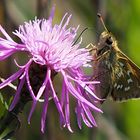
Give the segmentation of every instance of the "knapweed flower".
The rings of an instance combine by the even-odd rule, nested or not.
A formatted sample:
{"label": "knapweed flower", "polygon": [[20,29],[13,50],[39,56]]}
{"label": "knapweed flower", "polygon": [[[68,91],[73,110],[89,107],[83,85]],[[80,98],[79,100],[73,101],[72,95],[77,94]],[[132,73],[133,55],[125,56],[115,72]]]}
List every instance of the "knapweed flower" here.
{"label": "knapweed flower", "polygon": [[[32,99],[32,105],[29,116],[28,120],[30,123],[30,119],[38,101],[43,98],[44,99],[43,106],[41,122],[41,131],[44,132],[48,105],[49,99],[51,97],[55,104],[59,113],[61,126],[66,127],[72,132],[70,124],[70,109],[69,96],[72,95],[76,99],[77,103],[75,110],[77,117],[78,125],[81,129],[81,119],[89,127],[96,126],[96,123],[92,115],[92,111],[102,112],[99,108],[94,105],[94,101],[98,101],[100,100],[94,93],[92,89],[94,84],[100,83],[97,81],[90,81],[88,76],[87,78],[83,72],[82,67],[88,67],[92,57],[86,48],[80,48],[81,41],[77,44],[74,42],[75,40],[78,28],[67,27],[69,23],[71,16],[67,16],[67,12],[60,23],[53,25],[52,22],[54,15],[54,7],[48,19],[36,19],[32,21],[26,22],[18,28],[20,29],[13,32],[17,37],[19,37],[22,43],[21,44],[17,43],[8,35],[4,29],[0,25],[0,30],[5,37],[5,39],[0,36],[0,59],[1,61],[12,55],[13,53],[20,52],[27,52],[30,57],[28,62],[24,66],[20,66],[15,62],[16,66],[18,66],[19,70],[3,82],[0,85],[0,89],[6,86],[10,83],[17,79],[20,81],[14,98],[10,107],[10,110],[14,109],[14,108],[19,100],[20,94],[25,94],[21,92],[24,85],[26,83],[29,93],[29,95]],[[30,73],[32,65],[39,66],[40,69],[45,70],[45,74],[43,80],[37,92],[35,89],[34,84],[35,81],[31,79]],[[60,73],[62,77],[62,90],[61,94],[55,91],[52,79],[57,73]],[[34,71],[34,77],[37,77],[38,75]]]}

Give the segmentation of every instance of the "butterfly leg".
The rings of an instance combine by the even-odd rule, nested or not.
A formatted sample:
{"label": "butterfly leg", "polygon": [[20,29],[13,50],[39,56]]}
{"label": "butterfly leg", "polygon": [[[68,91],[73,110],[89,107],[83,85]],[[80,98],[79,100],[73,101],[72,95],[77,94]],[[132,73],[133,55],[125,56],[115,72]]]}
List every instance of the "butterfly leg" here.
{"label": "butterfly leg", "polygon": [[97,47],[91,43],[89,44],[84,48],[89,49],[89,52],[96,51],[97,51]]}
{"label": "butterfly leg", "polygon": [[[110,50],[106,51],[103,55],[99,56],[95,59],[91,60],[94,61],[98,61],[110,52]],[[97,55],[97,54],[96,53],[96,55]]]}

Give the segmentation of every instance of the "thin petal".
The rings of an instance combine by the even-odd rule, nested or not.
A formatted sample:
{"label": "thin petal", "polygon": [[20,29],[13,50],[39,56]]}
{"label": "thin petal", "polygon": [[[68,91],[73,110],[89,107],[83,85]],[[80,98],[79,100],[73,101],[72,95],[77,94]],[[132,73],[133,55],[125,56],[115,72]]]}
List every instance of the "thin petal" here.
{"label": "thin petal", "polygon": [[68,13],[65,13],[65,14],[62,19],[59,25],[60,29],[61,28],[65,18],[66,18],[66,17]]}
{"label": "thin petal", "polygon": [[17,72],[11,76],[3,82],[0,84],[0,89],[4,88],[6,86],[15,80],[23,73],[25,69],[23,69],[25,68],[21,69]]}
{"label": "thin petal", "polygon": [[[68,78],[76,82],[84,89],[94,97],[95,99],[100,100],[104,100],[102,99],[101,99],[95,95],[91,89],[88,87],[90,86],[88,86],[82,81],[78,79],[78,80],[75,79],[68,75],[67,76]],[[91,81],[91,83],[92,83],[92,82]],[[94,82],[93,81],[93,83],[94,83]]]}
{"label": "thin petal", "polygon": [[12,39],[7,33],[1,25],[0,26],[0,30],[3,34],[9,41],[14,42]]}
{"label": "thin petal", "polygon": [[88,127],[92,127],[91,123],[89,122],[82,108],[81,115],[84,122]]}
{"label": "thin petal", "polygon": [[96,122],[90,110],[86,105],[82,104],[82,106],[86,114],[86,115],[90,121],[94,126],[97,126]]}
{"label": "thin petal", "polygon": [[48,20],[52,20],[54,16],[55,8],[55,4],[52,8],[50,15]]}
{"label": "thin petal", "polygon": [[61,98],[60,102],[61,102],[62,109],[63,108],[65,101],[65,99],[66,87],[64,80],[63,79],[62,86]]}
{"label": "thin petal", "polygon": [[0,61],[4,60],[5,59],[12,55],[15,51],[11,50],[4,50],[0,52]]}
{"label": "thin petal", "polygon": [[45,91],[44,97],[45,101],[44,101],[42,114],[41,121],[41,132],[44,133],[45,128],[46,116],[48,107],[49,97],[48,91],[49,93],[48,85]]}
{"label": "thin petal", "polygon": [[65,75],[64,71],[61,71],[63,75],[65,82],[70,93],[75,97],[82,102],[86,104],[93,109],[97,111],[102,113],[102,110],[101,110],[95,106],[83,97],[81,96],[73,86],[71,82],[70,83]]}
{"label": "thin petal", "polygon": [[61,124],[65,124],[65,120],[62,108],[59,100],[55,92],[52,82],[50,76],[51,76],[51,72],[48,68],[50,74],[49,75],[49,79],[50,87],[52,91],[52,96],[57,108],[60,115],[60,122]]}
{"label": "thin petal", "polygon": [[62,28],[65,29],[66,27],[69,23],[72,16],[71,14],[67,19],[67,20],[63,26]]}
{"label": "thin petal", "polygon": [[92,127],[91,123],[90,123],[86,117],[85,113],[84,112],[80,101],[79,100],[76,108],[77,110],[76,109],[76,113],[78,116],[77,120],[78,118],[77,122],[78,120],[78,125],[81,130],[81,116],[82,118],[82,119],[84,122],[88,127]]}
{"label": "thin petal", "polygon": [[25,82],[25,77],[23,77],[20,81],[20,82],[17,89],[15,96],[10,106],[9,111],[13,110],[13,109],[19,100],[20,96],[21,90]]}
{"label": "thin petal", "polygon": [[37,100],[33,100],[32,105],[28,118],[28,124],[30,124],[30,122],[31,118],[36,106],[37,102]]}
{"label": "thin petal", "polygon": [[46,87],[48,80],[48,73],[46,73],[46,77],[44,81],[37,94],[37,95],[36,99],[39,100],[43,93]]}
{"label": "thin petal", "polygon": [[[15,84],[10,83],[10,84],[7,85],[16,91],[17,90],[17,86],[13,85]],[[0,79],[3,83],[5,80],[5,79],[0,77]]]}
{"label": "thin petal", "polygon": [[67,89],[65,93],[66,95],[66,104],[65,102],[66,106],[65,104],[65,109],[66,123],[67,127],[69,130],[69,131],[73,133],[73,130],[71,129],[70,122],[70,116],[69,103],[69,97]]}
{"label": "thin petal", "polygon": [[[46,87],[48,80],[49,72],[47,71],[46,77],[42,85],[39,90],[38,95],[37,93],[37,97],[35,97],[34,93],[31,86],[29,80],[28,82],[29,86],[28,86],[30,89],[30,91],[33,97],[33,102],[31,110],[28,118],[28,122],[30,122],[30,120],[34,111],[38,100],[39,100],[43,93]],[[27,78],[28,80],[30,79],[28,78]]]}
{"label": "thin petal", "polygon": [[33,100],[36,100],[36,98],[31,85],[30,83],[29,76],[29,69],[31,62],[27,65],[27,66],[25,70],[26,74],[25,72],[26,76],[26,80],[28,87],[28,88],[30,92],[30,94]]}
{"label": "thin petal", "polygon": [[[81,109],[82,109],[78,102],[76,107],[76,109],[75,109],[76,115],[77,115],[77,122],[78,122],[78,125],[80,129],[82,128],[82,122],[81,122]],[[78,101],[79,102],[79,101]]]}

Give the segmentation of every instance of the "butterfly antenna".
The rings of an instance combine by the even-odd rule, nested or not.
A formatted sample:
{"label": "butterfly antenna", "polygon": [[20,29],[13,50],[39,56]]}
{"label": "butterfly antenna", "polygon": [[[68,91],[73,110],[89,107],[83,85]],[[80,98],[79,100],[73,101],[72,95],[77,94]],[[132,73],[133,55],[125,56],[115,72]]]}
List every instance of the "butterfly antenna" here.
{"label": "butterfly antenna", "polygon": [[74,46],[82,35],[88,28],[87,26],[84,30],[83,28],[83,30],[80,34],[75,41],[72,46]]}
{"label": "butterfly antenna", "polygon": [[105,25],[104,21],[100,13],[97,14],[97,15],[99,18],[104,28],[107,32],[109,32],[106,26]]}

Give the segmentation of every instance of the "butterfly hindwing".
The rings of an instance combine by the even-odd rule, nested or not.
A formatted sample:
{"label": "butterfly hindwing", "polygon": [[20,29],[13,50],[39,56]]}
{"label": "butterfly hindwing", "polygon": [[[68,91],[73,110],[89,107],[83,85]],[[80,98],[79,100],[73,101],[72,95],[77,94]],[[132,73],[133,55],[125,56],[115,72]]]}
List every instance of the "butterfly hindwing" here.
{"label": "butterfly hindwing", "polygon": [[113,71],[114,82],[112,86],[113,86],[112,90],[111,95],[114,100],[119,100],[117,101],[125,100],[133,98],[139,98],[140,96],[140,71],[139,67],[134,64],[127,56],[120,51],[117,54],[117,61],[114,66]]}

